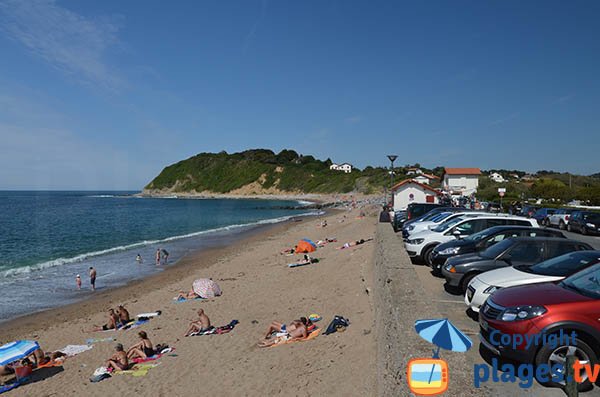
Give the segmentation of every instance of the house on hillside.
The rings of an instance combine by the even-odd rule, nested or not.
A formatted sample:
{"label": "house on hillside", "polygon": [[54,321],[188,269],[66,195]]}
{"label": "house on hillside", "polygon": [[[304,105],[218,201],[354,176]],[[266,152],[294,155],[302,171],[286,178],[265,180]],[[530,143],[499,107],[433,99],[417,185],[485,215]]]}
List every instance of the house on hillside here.
{"label": "house on hillside", "polygon": [[437,180],[440,178],[434,175],[424,173],[420,173],[420,174],[412,178],[416,181],[423,184],[427,184],[428,185]]}
{"label": "house on hillside", "polygon": [[440,192],[425,184],[420,183],[413,179],[407,179],[397,184],[392,187],[393,201],[393,207],[395,211],[405,210],[408,205],[412,203],[439,203],[439,198]]}
{"label": "house on hillside", "polygon": [[408,168],[406,174],[407,175],[416,175],[423,174],[423,171],[419,168]]}
{"label": "house on hillside", "polygon": [[470,196],[476,192],[478,187],[478,182],[481,172],[479,168],[451,168],[445,167],[442,182],[443,189],[454,195]]}
{"label": "house on hillside", "polygon": [[351,173],[352,171],[352,165],[348,163],[336,164],[334,163],[330,165],[330,170],[342,171],[346,173]]}
{"label": "house on hillside", "polygon": [[489,175],[489,178],[493,181],[497,183],[502,183],[506,182],[506,181],[502,175],[496,172],[494,172]]}

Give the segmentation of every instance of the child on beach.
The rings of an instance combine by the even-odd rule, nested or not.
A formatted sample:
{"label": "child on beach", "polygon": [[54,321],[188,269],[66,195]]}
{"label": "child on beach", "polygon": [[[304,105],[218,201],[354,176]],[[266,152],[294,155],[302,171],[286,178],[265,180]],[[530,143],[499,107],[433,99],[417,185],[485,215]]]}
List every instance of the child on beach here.
{"label": "child on beach", "polygon": [[77,289],[80,290],[82,285],[82,281],[80,275],[78,274],[77,273],[76,280]]}

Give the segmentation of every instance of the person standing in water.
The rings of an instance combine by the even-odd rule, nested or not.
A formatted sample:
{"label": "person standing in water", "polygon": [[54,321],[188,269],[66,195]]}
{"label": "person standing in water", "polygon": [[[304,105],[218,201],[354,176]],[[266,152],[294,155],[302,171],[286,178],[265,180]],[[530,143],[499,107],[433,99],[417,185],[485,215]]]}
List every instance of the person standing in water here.
{"label": "person standing in water", "polygon": [[140,254],[138,253],[136,257],[136,262],[139,264],[143,263],[142,262],[142,258]]}
{"label": "person standing in water", "polygon": [[157,266],[160,265],[161,257],[161,251],[158,247],[155,256],[156,264]]}
{"label": "person standing in water", "polygon": [[90,267],[89,274],[90,278],[90,282],[92,291],[95,291],[96,287],[95,289],[96,274],[97,276],[96,270],[94,267]]}
{"label": "person standing in water", "polygon": [[82,281],[80,275],[78,274],[77,273],[76,280],[77,289],[80,290],[82,285]]}
{"label": "person standing in water", "polygon": [[162,252],[165,266],[167,264],[169,253],[164,249],[162,249]]}

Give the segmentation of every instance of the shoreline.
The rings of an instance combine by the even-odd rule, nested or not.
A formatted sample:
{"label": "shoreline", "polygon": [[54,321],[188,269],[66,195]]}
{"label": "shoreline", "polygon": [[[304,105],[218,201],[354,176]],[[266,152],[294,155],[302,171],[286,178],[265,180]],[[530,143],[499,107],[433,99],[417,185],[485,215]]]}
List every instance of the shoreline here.
{"label": "shoreline", "polygon": [[[277,223],[257,225],[249,230],[242,231],[234,243],[235,245],[230,244],[205,248],[199,248],[187,254],[174,263],[169,265],[161,272],[148,275],[140,279],[130,280],[124,285],[109,287],[92,292],[81,300],[56,307],[23,315],[0,322],[0,331],[6,339],[20,339],[15,335],[16,330],[22,331],[37,327],[41,324],[47,324],[56,321],[64,322],[82,318],[98,311],[98,305],[107,307],[119,301],[135,299],[146,289],[153,286],[158,282],[170,284],[186,275],[189,269],[207,268],[217,263],[220,258],[234,253],[238,244],[247,244],[266,237],[276,230],[280,232],[284,232],[297,223],[296,219],[313,218],[310,216],[298,216]],[[314,218],[331,215],[330,211]],[[205,262],[198,267],[199,261]]]}

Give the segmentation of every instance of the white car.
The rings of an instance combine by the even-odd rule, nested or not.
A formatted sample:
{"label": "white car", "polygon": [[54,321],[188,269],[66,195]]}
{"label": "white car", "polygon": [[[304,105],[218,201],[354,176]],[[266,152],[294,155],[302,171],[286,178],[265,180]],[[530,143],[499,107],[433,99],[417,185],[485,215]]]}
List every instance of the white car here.
{"label": "white car", "polygon": [[546,226],[557,227],[562,230],[566,230],[569,222],[570,214],[577,209],[558,209],[556,212],[548,216],[545,221]]}
{"label": "white car", "polygon": [[436,227],[442,223],[449,221],[455,218],[462,217],[466,215],[482,216],[485,215],[495,215],[479,211],[471,211],[469,212],[446,212],[438,214],[438,215],[430,220],[426,221],[419,221],[412,224],[407,227],[407,237],[425,230],[430,230]]}
{"label": "white car", "polygon": [[523,266],[506,267],[482,273],[478,275],[469,283],[465,297],[465,304],[471,308],[474,312],[479,312],[479,308],[492,293],[499,289],[515,286],[547,282],[557,282],[573,274],[590,266],[600,262],[600,251],[576,251],[552,258],[531,266],[521,265]]}
{"label": "white car", "polygon": [[513,225],[539,227],[537,221],[533,219],[515,216],[508,216],[501,214],[496,215],[484,213],[477,214],[463,214],[448,221],[442,223],[433,229],[429,230],[425,230],[410,236],[405,241],[405,248],[409,256],[415,259],[429,261],[431,251],[438,245],[445,242],[451,241],[457,238],[463,238],[472,234],[489,228],[494,226],[509,225]]}

